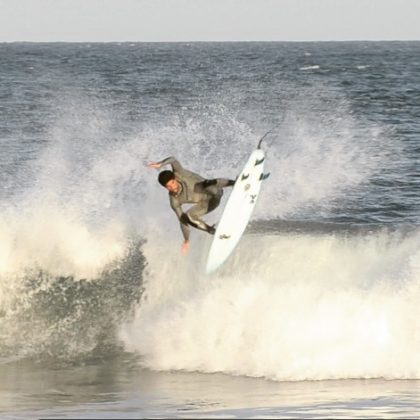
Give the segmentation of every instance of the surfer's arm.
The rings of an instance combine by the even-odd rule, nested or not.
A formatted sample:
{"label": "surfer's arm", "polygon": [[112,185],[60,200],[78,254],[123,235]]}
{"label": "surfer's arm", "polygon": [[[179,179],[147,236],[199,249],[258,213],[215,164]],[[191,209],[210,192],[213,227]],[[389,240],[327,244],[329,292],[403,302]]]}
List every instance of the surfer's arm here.
{"label": "surfer's arm", "polygon": [[151,162],[146,165],[149,167],[159,169],[162,167],[170,164],[171,165],[174,172],[179,172],[184,170],[182,166],[178,160],[173,157],[169,157],[157,162]]}
{"label": "surfer's arm", "polygon": [[189,241],[190,229],[186,218],[184,213],[183,213],[181,205],[175,200],[171,199],[170,202],[171,207],[174,211],[175,212],[180,223],[180,227],[184,238],[184,241],[181,247],[181,251],[183,254],[187,252],[189,245]]}
{"label": "surfer's arm", "polygon": [[194,185],[194,183],[202,181],[203,177],[195,173],[184,168],[176,158],[172,157],[169,157],[159,162],[150,162],[147,166],[152,168],[159,169],[163,166],[171,164],[173,172],[177,175],[176,176],[185,181],[189,185]]}

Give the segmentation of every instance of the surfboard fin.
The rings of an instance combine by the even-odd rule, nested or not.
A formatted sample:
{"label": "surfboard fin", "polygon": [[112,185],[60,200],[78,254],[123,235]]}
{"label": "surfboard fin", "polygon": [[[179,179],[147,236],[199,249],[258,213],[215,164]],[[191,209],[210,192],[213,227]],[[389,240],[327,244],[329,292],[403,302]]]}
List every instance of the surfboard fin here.
{"label": "surfboard fin", "polygon": [[243,174],[241,177],[241,181],[242,181],[248,178],[249,176],[249,174]]}
{"label": "surfboard fin", "polygon": [[255,166],[256,166],[264,162],[265,158],[264,156],[262,159],[257,159],[254,165]]}
{"label": "surfboard fin", "polygon": [[270,173],[265,173],[267,174],[261,173],[259,180],[262,181],[266,179],[270,176]]}

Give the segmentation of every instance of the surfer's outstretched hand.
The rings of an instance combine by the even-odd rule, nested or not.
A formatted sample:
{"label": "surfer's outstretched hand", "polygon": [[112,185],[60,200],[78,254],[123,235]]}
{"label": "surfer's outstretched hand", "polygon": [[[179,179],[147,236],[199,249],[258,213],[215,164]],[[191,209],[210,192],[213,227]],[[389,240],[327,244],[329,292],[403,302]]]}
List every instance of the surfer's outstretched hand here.
{"label": "surfer's outstretched hand", "polygon": [[183,255],[187,254],[189,247],[189,241],[184,241],[181,246],[181,254]]}
{"label": "surfer's outstretched hand", "polygon": [[159,169],[161,166],[161,164],[156,162],[148,162],[146,166],[150,168],[152,168]]}

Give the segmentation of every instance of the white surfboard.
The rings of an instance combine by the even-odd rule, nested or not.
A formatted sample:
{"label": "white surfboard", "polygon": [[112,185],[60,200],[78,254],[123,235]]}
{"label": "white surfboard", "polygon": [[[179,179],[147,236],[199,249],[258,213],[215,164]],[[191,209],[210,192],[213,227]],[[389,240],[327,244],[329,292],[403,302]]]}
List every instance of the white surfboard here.
{"label": "white surfboard", "polygon": [[258,198],[262,181],[268,176],[263,174],[265,153],[259,148],[252,152],[245,166],[236,181],[230,196],[227,202],[216,230],[209,252],[206,265],[206,273],[209,274],[213,272],[225,262],[234,250],[244,232],[253,212],[256,203]]}

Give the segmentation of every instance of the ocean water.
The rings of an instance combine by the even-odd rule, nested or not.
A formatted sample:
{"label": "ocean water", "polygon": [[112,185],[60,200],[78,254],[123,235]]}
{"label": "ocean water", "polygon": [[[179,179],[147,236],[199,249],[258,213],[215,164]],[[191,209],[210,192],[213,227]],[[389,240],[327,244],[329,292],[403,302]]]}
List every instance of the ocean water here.
{"label": "ocean water", "polygon": [[[8,419],[38,418],[282,418],[418,418],[420,413],[420,325],[418,304],[420,297],[420,42],[326,42],[322,43],[242,43],[0,44],[0,417]],[[267,154],[266,169],[272,173],[264,185],[251,223],[235,253],[217,273],[207,277],[203,270],[211,236],[193,231],[189,255],[180,255],[181,233],[165,192],[156,182],[157,171],[147,168],[144,163],[174,155],[186,167],[207,177],[235,177],[262,135],[272,129],[262,145]],[[205,220],[216,224],[227,194],[220,207]]]}

